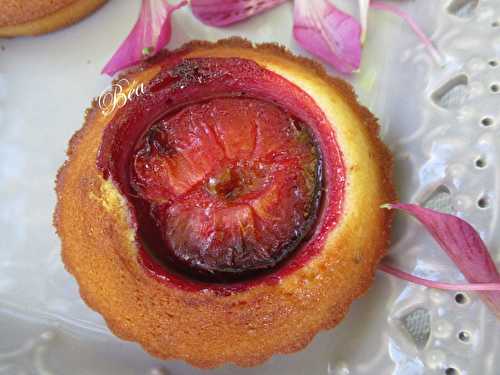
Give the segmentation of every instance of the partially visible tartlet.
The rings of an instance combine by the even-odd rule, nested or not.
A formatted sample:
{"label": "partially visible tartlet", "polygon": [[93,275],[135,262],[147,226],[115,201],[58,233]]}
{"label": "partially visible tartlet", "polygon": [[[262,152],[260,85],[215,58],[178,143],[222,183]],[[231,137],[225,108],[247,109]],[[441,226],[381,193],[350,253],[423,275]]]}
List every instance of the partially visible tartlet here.
{"label": "partially visible tartlet", "polygon": [[293,56],[283,48],[270,44],[254,45],[235,37],[215,43],[191,42],[174,52],[165,52],[120,77],[125,93],[135,92],[123,107],[103,112],[96,101],[87,112],[85,126],[73,136],[68,149],[68,159],[57,177],[58,202],[54,222],[62,242],[63,262],[79,283],[83,300],[104,317],[111,330],[123,339],[139,342],[148,352],[163,359],[181,359],[200,367],[214,367],[229,362],[242,366],[253,366],[278,353],[289,353],[302,349],[321,330],[334,327],[345,315],[352,301],[370,288],[377,265],[389,244],[391,214],[379,205],[396,200],[392,182],[392,157],[378,137],[378,126],[373,114],[358,104],[350,84],[326,74],[322,67],[310,60]]}
{"label": "partially visible tartlet", "polygon": [[0,0],[0,37],[9,37],[44,34],[70,25],[80,20],[93,12],[103,5],[107,0]]}

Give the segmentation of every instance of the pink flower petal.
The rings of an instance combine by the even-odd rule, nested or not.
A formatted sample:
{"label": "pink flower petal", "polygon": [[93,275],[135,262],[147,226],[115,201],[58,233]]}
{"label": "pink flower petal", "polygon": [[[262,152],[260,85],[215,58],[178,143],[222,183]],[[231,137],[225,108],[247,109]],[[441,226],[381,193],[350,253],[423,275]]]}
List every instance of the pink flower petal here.
{"label": "pink flower petal", "polygon": [[[413,216],[422,223],[451,259],[470,283],[500,283],[500,275],[483,241],[473,227],[465,221],[455,216],[438,212],[433,210],[410,204],[401,204],[390,204],[382,207],[403,210]],[[483,300],[495,313],[500,319],[500,291],[493,291],[491,292],[481,292],[480,296]]]}
{"label": "pink flower petal", "polygon": [[403,271],[386,263],[382,263],[378,266],[380,270],[404,280],[420,285],[436,289],[456,291],[500,291],[500,282],[496,283],[472,283],[460,284],[440,282],[419,277]]}
{"label": "pink flower petal", "polygon": [[187,0],[183,0],[174,5],[169,4],[168,0],[142,0],[141,10],[139,17],[130,33],[103,69],[102,73],[112,75],[118,71],[133,65],[147,57],[155,54],[159,51],[169,42],[171,35],[171,17],[173,12],[188,4]]}
{"label": "pink flower petal", "polygon": [[399,8],[395,5],[379,1],[373,1],[370,5],[371,8],[386,11],[398,16],[406,22],[412,29],[418,37],[426,47],[431,55],[434,59],[440,66],[444,65],[443,61],[444,61],[443,57],[431,41],[420,28],[414,19],[410,15]]}
{"label": "pink flower petal", "polygon": [[198,18],[202,22],[210,26],[223,27],[242,21],[246,19],[283,3],[288,0],[191,0],[191,8],[194,16]]}
{"label": "pink flower petal", "polygon": [[361,57],[361,43],[360,39],[361,31],[361,27],[358,21],[349,15],[341,11],[326,0],[295,0],[294,11],[294,22],[293,33],[295,38],[302,47],[311,53],[323,59],[342,73],[351,73],[359,68]]}

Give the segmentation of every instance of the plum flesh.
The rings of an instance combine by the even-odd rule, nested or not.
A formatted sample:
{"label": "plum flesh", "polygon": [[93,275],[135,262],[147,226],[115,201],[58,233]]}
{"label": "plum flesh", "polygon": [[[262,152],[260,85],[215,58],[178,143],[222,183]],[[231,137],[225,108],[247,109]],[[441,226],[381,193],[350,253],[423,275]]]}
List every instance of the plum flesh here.
{"label": "plum flesh", "polygon": [[153,125],[138,142],[132,164],[132,184],[140,198],[146,200],[151,208],[150,213],[162,237],[163,247],[175,261],[192,270],[213,275],[227,273],[235,274],[273,267],[300,244],[300,240],[310,232],[319,202],[320,161],[318,149],[305,125],[285,111],[270,103],[258,99],[229,97],[213,99],[189,105]]}

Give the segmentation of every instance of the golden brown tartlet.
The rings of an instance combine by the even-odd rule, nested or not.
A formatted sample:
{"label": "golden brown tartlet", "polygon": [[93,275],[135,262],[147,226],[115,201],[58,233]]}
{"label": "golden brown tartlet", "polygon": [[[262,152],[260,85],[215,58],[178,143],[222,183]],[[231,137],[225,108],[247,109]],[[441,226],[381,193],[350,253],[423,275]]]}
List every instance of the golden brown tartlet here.
{"label": "golden brown tartlet", "polygon": [[[104,131],[115,116],[126,108],[104,115],[95,101],[87,112],[84,126],[71,138],[67,161],[58,173],[56,189],[58,200],[54,221],[62,243],[62,256],[67,269],[78,280],[81,295],[87,304],[102,315],[113,332],[123,339],[138,342],[152,355],[165,359],[182,359],[195,366],[207,368],[230,362],[242,366],[254,366],[279,353],[290,353],[304,348],[319,331],[333,327],[342,320],[353,300],[366,292],[373,280],[375,270],[389,243],[391,215],[389,210],[380,209],[381,204],[395,200],[392,182],[392,157],[378,137],[378,125],[373,115],[358,103],[350,85],[342,80],[329,76],[320,65],[308,59],[294,56],[282,48],[271,44],[253,45],[241,39],[233,38],[215,43],[191,42],[176,51],[184,58],[224,58],[233,57],[252,61],[262,68],[273,72],[305,92],[321,110],[334,132],[336,142],[341,152],[345,175],[341,214],[332,230],[325,234],[320,250],[290,272],[283,273],[273,282],[257,282],[223,293],[211,286],[188,290],[152,276],[140,261],[135,227],[131,220],[126,198],[111,180],[104,178],[96,163]],[[162,60],[160,56],[123,75],[132,83],[126,90],[131,90],[141,83],[147,84],[160,74]]]}
{"label": "golden brown tartlet", "polygon": [[0,37],[9,37],[33,35],[45,34],[70,25],[77,22],[93,12],[103,5],[108,0],[0,0]]}

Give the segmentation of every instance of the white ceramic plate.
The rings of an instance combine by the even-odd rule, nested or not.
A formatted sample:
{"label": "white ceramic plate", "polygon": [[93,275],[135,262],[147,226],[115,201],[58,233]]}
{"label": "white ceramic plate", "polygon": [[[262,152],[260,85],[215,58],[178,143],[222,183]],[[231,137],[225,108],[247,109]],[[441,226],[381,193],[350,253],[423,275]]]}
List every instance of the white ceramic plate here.
{"label": "white ceramic plate", "polygon": [[[110,79],[99,74],[101,68],[134,23],[139,7],[139,0],[113,0],[91,17],[70,28],[43,37],[0,40],[0,374],[200,374],[204,372],[179,362],[157,360],[142,351],[138,345],[118,340],[109,332],[102,319],[81,302],[75,281],[65,272],[59,256],[60,246],[51,223],[55,197],[53,190],[56,171],[63,162],[68,139],[82,124],[84,111],[92,99],[110,85]],[[356,87],[361,99],[381,120],[383,137],[396,156],[396,180],[402,201],[415,201],[457,213],[475,225],[499,262],[498,214],[497,193],[500,174],[500,95],[492,92],[489,85],[500,81],[500,68],[491,61],[500,62],[500,15],[500,3],[496,0],[473,0],[397,2],[408,10],[434,41],[445,57],[445,64],[442,68],[432,60],[407,26],[391,15],[372,10],[361,72],[350,79]],[[293,355],[275,357],[258,368],[242,369],[230,366],[215,370],[213,374],[323,374],[327,375],[374,374],[415,375],[422,374],[498,374],[500,366],[500,325],[474,294],[466,295],[463,305],[455,302],[455,293],[435,291],[411,285],[378,273],[374,286],[367,295],[353,305],[350,314],[335,330],[319,334],[307,349]],[[206,27],[194,19],[186,8],[175,14],[172,48],[192,39],[214,40],[232,35],[244,36],[255,42],[278,42],[304,55],[292,39],[292,2],[248,21],[223,30]],[[404,268],[424,276],[452,281],[462,281],[461,275],[415,222],[398,216],[391,257]],[[356,11],[355,2],[344,0],[348,10]],[[469,340],[458,339],[463,330]]]}

